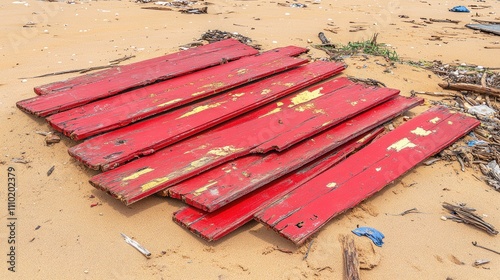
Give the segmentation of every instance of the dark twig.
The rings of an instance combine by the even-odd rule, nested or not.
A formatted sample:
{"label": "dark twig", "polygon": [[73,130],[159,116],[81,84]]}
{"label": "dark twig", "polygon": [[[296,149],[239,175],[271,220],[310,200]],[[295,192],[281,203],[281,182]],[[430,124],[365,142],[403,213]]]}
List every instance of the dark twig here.
{"label": "dark twig", "polygon": [[306,260],[307,258],[311,248],[314,241],[315,240],[311,240],[311,241],[308,246],[307,250],[303,258],[303,260]]}
{"label": "dark twig", "polygon": [[365,78],[358,78],[356,77],[348,76],[348,79],[354,82],[360,82],[368,85],[375,86],[379,86],[386,87],[386,85],[384,83],[374,79],[369,78],[363,79]]}
{"label": "dark twig", "polygon": [[480,245],[478,245],[476,241],[474,241],[472,242],[473,246],[481,248],[489,251],[500,255],[500,252],[496,251],[492,249],[487,248]]}

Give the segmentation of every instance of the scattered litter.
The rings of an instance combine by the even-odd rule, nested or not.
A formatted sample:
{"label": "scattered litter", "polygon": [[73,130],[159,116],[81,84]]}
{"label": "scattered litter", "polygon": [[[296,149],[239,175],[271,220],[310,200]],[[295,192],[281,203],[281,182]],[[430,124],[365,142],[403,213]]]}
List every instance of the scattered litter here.
{"label": "scattered litter", "polygon": [[101,204],[97,203],[93,203],[89,206],[92,208],[97,206]]}
{"label": "scattered litter", "polygon": [[500,255],[500,252],[486,247],[479,245],[478,245],[476,241],[474,241],[472,242],[473,246],[481,248],[489,251]]}
{"label": "scattered litter", "polygon": [[470,148],[471,147],[478,145],[487,145],[488,143],[488,142],[481,140],[470,140],[472,141],[468,141],[467,144]]}
{"label": "scattered litter", "polygon": [[374,79],[370,78],[360,78],[349,76],[348,75],[348,79],[354,82],[359,83],[363,83],[371,86],[375,86],[386,87],[386,86],[384,83]]}
{"label": "scattered litter", "polygon": [[403,213],[397,214],[401,216],[402,216],[412,213],[421,213],[417,208],[413,208],[402,212]]}
{"label": "scattered litter", "polygon": [[450,9],[449,10],[449,11],[454,12],[459,12],[468,13],[471,11],[464,6],[456,6]]}
{"label": "scattered litter", "polygon": [[55,168],[55,165],[53,165],[47,172],[47,176],[50,176],[53,172]]}
{"label": "scattered litter", "polygon": [[467,24],[465,26],[471,29],[478,30],[484,32],[493,34],[498,35],[500,35],[500,24]]}
{"label": "scattered litter", "polygon": [[306,260],[307,258],[311,248],[314,241],[315,240],[311,240],[311,241],[308,246],[307,250],[303,258],[303,260]]}
{"label": "scattered litter", "polygon": [[473,264],[473,266],[478,266],[489,263],[491,261],[484,259],[480,259],[476,260]]}
{"label": "scattered litter", "polygon": [[120,233],[121,235],[124,239],[126,243],[127,243],[136,249],[140,252],[146,257],[149,258],[151,255],[151,253],[146,249],[142,246],[136,241],[126,235],[122,233]]}
{"label": "scattered litter", "polygon": [[354,243],[354,239],[349,235],[343,235],[339,238],[342,244],[343,251],[344,267],[344,275],[345,275],[344,279],[356,280],[360,280],[360,266],[358,258],[358,253],[356,247]]}
{"label": "scattered litter", "polygon": [[424,165],[429,166],[435,163],[436,162],[442,160],[439,158],[434,157],[432,158],[431,158],[425,161],[424,164]]}
{"label": "scattered litter", "polygon": [[47,135],[51,134],[51,132],[37,131],[35,131],[35,133],[43,136],[47,136]]}
{"label": "scattered litter", "polygon": [[442,206],[450,212],[451,216],[447,216],[447,218],[459,223],[463,223],[472,225],[490,234],[495,235],[499,232],[494,228],[494,226],[486,222],[479,216],[473,213],[477,209],[470,208],[465,206],[465,204],[453,205],[449,203],[444,202]]}
{"label": "scattered litter", "polygon": [[471,114],[478,115],[487,116],[487,117],[495,114],[496,112],[495,110],[491,108],[486,105],[482,104],[483,105],[477,105],[470,108],[469,107],[468,113]]}
{"label": "scattered litter", "polygon": [[371,239],[375,245],[381,247],[384,243],[382,239],[385,237],[381,232],[373,228],[369,227],[360,227],[353,230],[351,231],[358,236],[365,236]]}
{"label": "scattered litter", "polygon": [[447,217],[445,216],[441,216],[441,220],[446,221],[447,221]]}
{"label": "scattered litter", "polygon": [[13,158],[12,161],[14,163],[18,163],[25,164],[29,163],[29,161],[25,159],[24,158],[24,157],[20,158]]}
{"label": "scattered litter", "polygon": [[260,50],[261,46],[257,44],[254,44],[252,39],[235,32],[233,33],[219,30],[215,29],[216,30],[208,30],[207,32],[203,33],[200,39],[200,40],[204,40],[209,42],[210,43],[211,43],[231,38],[235,39],[242,43],[250,46],[254,48]]}
{"label": "scattered litter", "polygon": [[36,226],[35,230],[37,230],[41,228],[41,226],[39,225],[37,226]]}
{"label": "scattered litter", "polygon": [[208,8],[209,7],[203,7],[201,8],[194,8],[178,10],[182,13],[189,14],[207,14]]}
{"label": "scattered litter", "polygon": [[61,139],[59,135],[54,133],[50,133],[46,136],[45,141],[47,145],[49,145],[57,143],[59,143]]}

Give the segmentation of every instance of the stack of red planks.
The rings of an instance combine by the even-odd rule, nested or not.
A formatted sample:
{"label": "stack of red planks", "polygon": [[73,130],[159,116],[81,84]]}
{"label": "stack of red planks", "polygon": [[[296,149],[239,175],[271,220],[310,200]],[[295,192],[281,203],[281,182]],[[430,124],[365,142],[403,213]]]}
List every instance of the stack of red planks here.
{"label": "stack of red planks", "polygon": [[85,140],[69,149],[69,154],[90,168],[103,171],[89,180],[91,184],[129,205],[156,193],[183,200],[188,206],[174,213],[174,221],[207,240],[217,240],[255,218],[299,245],[333,217],[358,203],[380,189],[427,157],[439,151],[479,124],[476,120],[449,112],[443,108],[432,109],[384,136],[382,125],[422,102],[421,98],[404,98],[395,89],[372,87],[356,84],[345,78],[328,79],[344,70],[344,64],[317,61],[312,62],[296,57],[308,50],[299,47],[289,46],[260,53],[237,41],[230,39],[200,47],[34,88],[38,96],[16,103],[21,110],[46,118],[52,127],[75,140]]}

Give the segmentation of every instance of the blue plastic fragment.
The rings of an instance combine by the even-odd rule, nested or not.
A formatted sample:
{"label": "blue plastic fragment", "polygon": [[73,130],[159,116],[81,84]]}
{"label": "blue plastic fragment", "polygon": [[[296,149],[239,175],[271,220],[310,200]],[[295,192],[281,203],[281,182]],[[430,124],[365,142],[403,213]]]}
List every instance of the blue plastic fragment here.
{"label": "blue plastic fragment", "polygon": [[467,143],[467,145],[470,147],[474,147],[472,146],[487,144],[488,142],[481,140],[472,140]]}
{"label": "blue plastic fragment", "polygon": [[461,12],[468,13],[471,11],[464,6],[456,6],[451,9],[449,9],[449,11],[454,12]]}
{"label": "blue plastic fragment", "polygon": [[385,237],[381,232],[373,228],[369,227],[360,227],[353,230],[351,231],[358,236],[365,236],[371,239],[375,245],[381,247],[383,243],[384,243],[382,239]]}

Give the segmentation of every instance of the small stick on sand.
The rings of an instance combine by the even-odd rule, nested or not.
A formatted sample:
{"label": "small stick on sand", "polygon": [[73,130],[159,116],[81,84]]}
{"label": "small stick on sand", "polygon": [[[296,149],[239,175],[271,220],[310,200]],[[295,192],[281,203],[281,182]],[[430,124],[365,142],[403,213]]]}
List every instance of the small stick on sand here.
{"label": "small stick on sand", "polygon": [[354,239],[349,235],[342,235],[341,238],[343,248],[344,268],[344,280],[360,280],[359,271],[359,262],[358,258],[357,251],[354,244]]}

